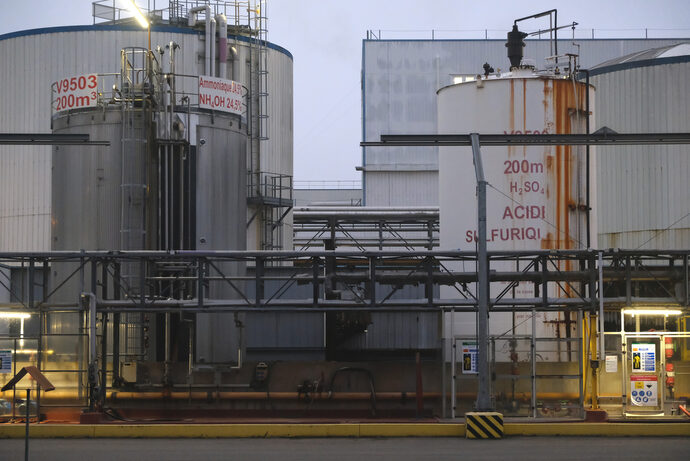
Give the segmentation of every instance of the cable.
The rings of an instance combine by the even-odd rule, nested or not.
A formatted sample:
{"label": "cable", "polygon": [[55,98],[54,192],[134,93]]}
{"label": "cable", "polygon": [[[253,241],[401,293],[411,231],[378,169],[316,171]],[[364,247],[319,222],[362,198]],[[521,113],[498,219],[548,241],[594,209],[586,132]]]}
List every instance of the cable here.
{"label": "cable", "polygon": [[689,212],[677,220],[667,227],[663,229],[659,230],[654,234],[647,240],[639,246],[635,250],[639,249],[654,239],[661,233],[666,231],[670,229],[675,225],[687,217],[690,216],[690,212]]}

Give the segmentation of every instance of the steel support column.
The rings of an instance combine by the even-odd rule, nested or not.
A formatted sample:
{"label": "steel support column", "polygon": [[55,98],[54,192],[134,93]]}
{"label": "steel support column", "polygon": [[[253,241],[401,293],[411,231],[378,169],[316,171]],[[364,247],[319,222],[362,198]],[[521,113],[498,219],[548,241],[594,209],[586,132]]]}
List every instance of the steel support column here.
{"label": "steel support column", "polygon": [[489,266],[486,237],[487,223],[486,192],[487,182],[484,176],[478,133],[471,133],[471,137],[473,158],[477,183],[477,208],[478,214],[477,218],[478,242],[478,288],[477,330],[478,362],[478,391],[476,407],[477,411],[489,411],[493,409],[490,391],[490,375],[488,351],[489,329]]}

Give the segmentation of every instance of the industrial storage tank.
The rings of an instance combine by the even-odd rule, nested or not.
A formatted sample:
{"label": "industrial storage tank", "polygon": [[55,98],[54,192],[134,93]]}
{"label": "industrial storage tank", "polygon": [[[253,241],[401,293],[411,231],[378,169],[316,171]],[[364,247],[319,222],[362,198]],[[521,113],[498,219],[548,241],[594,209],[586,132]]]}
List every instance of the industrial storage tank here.
{"label": "industrial storage tank", "polygon": [[[589,210],[594,202],[595,190],[587,179],[594,167],[594,154],[582,146],[510,146],[506,147],[481,148],[484,170],[487,182],[487,245],[489,251],[502,251],[587,248],[593,245],[595,221]],[[593,102],[593,88],[588,88],[571,73],[538,72],[531,66],[514,66],[509,72],[480,75],[470,81],[441,88],[437,93],[439,134],[552,134],[584,133],[587,127],[588,99]],[[440,187],[440,247],[445,250],[477,251],[477,214],[476,179],[470,147],[442,147],[439,155]],[[532,334],[530,313],[491,313],[491,334]],[[557,337],[576,337],[575,322],[567,312],[564,320],[560,314],[545,314],[536,327],[535,335]],[[452,329],[450,318],[446,319],[445,334],[475,335],[475,314],[459,314],[454,317]],[[534,284],[522,282],[503,295],[508,298],[534,298]],[[549,297],[564,297],[575,296],[570,287],[550,286]],[[515,267],[515,262],[492,262],[490,270],[520,271],[526,267]],[[491,298],[507,287],[508,282],[493,282],[491,286]],[[458,297],[453,288],[442,287],[442,297]],[[474,270],[466,265],[455,270]]]}
{"label": "industrial storage tank", "polygon": [[[36,56],[27,66],[2,66],[2,81],[13,83],[0,85],[4,113],[14,104],[19,111],[1,116],[12,131],[90,134],[91,140],[108,141],[110,146],[57,146],[50,155],[50,146],[3,148],[1,170],[31,186],[33,192],[12,203],[20,215],[30,214],[39,221],[12,226],[13,232],[3,233],[3,240],[12,250],[236,250],[291,247],[292,230],[265,235],[290,223],[290,199],[276,201],[270,180],[280,178],[280,198],[291,197],[292,159],[292,56],[287,50],[266,41],[265,18],[255,9],[238,8],[239,2],[208,2],[194,9],[174,10],[148,14],[152,22],[149,46],[146,31],[128,19],[120,19],[117,7],[107,24],[43,29],[7,34],[0,39],[0,51],[8,63],[21,58],[29,46]],[[239,363],[246,323],[242,315],[199,314],[195,320],[194,348],[195,363],[226,364]],[[62,286],[64,293],[101,290],[121,299],[135,298],[143,277],[138,267],[109,267],[96,279],[73,276],[78,267],[56,261],[50,269],[50,287]],[[171,316],[123,314],[120,329],[122,360],[161,361],[162,325]],[[48,333],[64,334],[55,350],[67,349],[82,327],[75,314],[50,314],[45,327]],[[200,97],[202,86],[212,91],[230,83],[236,100],[231,112]],[[216,269],[206,269],[208,275],[241,276],[245,271],[244,263],[219,263]],[[206,299],[233,299],[238,294],[228,285],[213,284],[203,293]],[[179,355],[189,350],[184,335],[189,319],[171,319],[180,324]],[[89,104],[79,93],[81,82],[97,82]],[[63,88],[77,81],[77,93],[66,95]],[[78,299],[59,299],[55,302],[74,303]],[[217,30],[208,26],[217,20]],[[109,342],[114,335],[109,324]],[[282,223],[272,218],[281,215]]]}
{"label": "industrial storage tank", "polygon": [[[587,248],[588,212],[587,177],[585,148],[578,146],[510,146],[503,148],[482,148],[484,170],[489,184],[487,196],[488,222],[487,238],[489,250],[519,250]],[[572,78],[537,72],[530,68],[519,68],[511,71],[445,87],[438,91],[439,134],[551,134],[584,133],[586,126],[586,85]],[[476,243],[476,179],[470,148],[444,148],[441,154],[441,207],[441,248],[474,251]]]}
{"label": "industrial storage tank", "polygon": [[[198,83],[197,90],[179,91],[183,83],[191,77],[175,73],[175,47],[172,43],[167,62],[146,49],[129,47],[113,58],[113,72],[68,78],[53,85],[53,133],[58,134],[88,134],[90,139],[107,142],[108,146],[55,146],[52,164],[52,251],[96,250],[114,251],[169,250],[234,251],[247,249],[246,222],[242,219],[247,213],[247,142],[246,89],[238,82],[205,76],[193,77]],[[200,314],[195,317],[195,349],[187,351],[200,363],[234,363],[239,361],[242,344],[241,321],[234,315]],[[116,299],[137,299],[152,276],[174,276],[161,268],[158,274],[144,273],[137,263],[123,263],[114,274],[104,266],[97,283],[79,287],[80,280],[72,277],[76,264],[54,262],[52,269],[52,286],[72,286],[75,291],[101,291],[105,300],[108,286],[120,286],[114,292]],[[177,318],[126,313],[119,326],[123,340],[120,352],[125,359],[154,362],[163,361],[152,338],[158,323],[165,323],[166,337],[156,342],[174,343],[179,350],[190,343],[171,336],[171,324],[180,324]],[[47,326],[51,333],[73,334],[78,324],[74,315],[51,316]],[[204,270],[211,276],[219,271],[226,276],[244,275],[244,263],[220,263]],[[213,285],[203,294],[187,293],[211,299],[230,299],[237,296],[228,285]],[[80,100],[80,86],[94,89],[79,107],[70,108],[70,101]],[[183,288],[169,284],[159,289],[161,298]],[[207,101],[218,99],[228,103],[211,109]]]}
{"label": "industrial storage tank", "polygon": [[[251,129],[252,142],[247,154],[247,175],[252,177],[253,190],[245,193],[254,197],[280,190],[284,195],[289,192],[285,184],[291,185],[293,162],[293,57],[287,49],[266,40],[265,11],[259,13],[246,2],[215,2],[170,2],[171,7],[151,11],[151,43],[157,57],[159,45],[167,58],[170,43],[177,43],[176,73],[190,76],[211,75],[206,67],[210,65],[205,11],[195,12],[190,25],[190,14],[179,5],[210,7],[209,20],[221,15],[225,17],[227,29],[217,23],[215,45],[222,41],[221,30],[225,30],[225,54],[216,45],[213,76],[219,76],[224,66],[227,78],[241,82],[251,94],[256,106],[261,105],[262,112],[247,123],[261,124],[261,129]],[[51,84],[67,77],[112,72],[123,48],[132,46],[147,47],[147,31],[134,21],[130,13],[111,2],[97,2],[93,9],[95,25],[53,27],[13,32],[0,36],[0,57],[4,63],[0,70],[0,123],[4,131],[20,133],[45,133],[51,130]],[[0,146],[0,195],[11,198],[0,203],[0,251],[48,251],[51,247],[51,200],[50,196],[51,150],[50,146]],[[250,203],[247,220],[261,207],[266,208],[259,214],[271,222],[266,227],[259,217],[253,220],[247,231],[248,248],[262,249],[267,246],[290,249],[292,244],[291,214],[287,213],[280,226],[268,215],[281,216],[287,207],[273,207],[266,200]],[[194,78],[179,81],[179,94],[194,92],[198,84]],[[271,187],[275,177],[282,180],[283,188]],[[269,228],[277,229],[273,236],[264,235]]]}
{"label": "industrial storage tank", "polygon": [[[686,183],[690,173],[690,159],[686,145],[644,145],[615,147],[603,146],[599,148],[597,182],[600,194],[598,198],[599,246],[605,248],[648,249],[684,249],[690,247],[690,189]],[[619,133],[660,132],[690,132],[690,42],[635,53],[602,63],[591,69],[592,82],[599,89],[595,107],[597,114],[596,129],[607,127]]]}

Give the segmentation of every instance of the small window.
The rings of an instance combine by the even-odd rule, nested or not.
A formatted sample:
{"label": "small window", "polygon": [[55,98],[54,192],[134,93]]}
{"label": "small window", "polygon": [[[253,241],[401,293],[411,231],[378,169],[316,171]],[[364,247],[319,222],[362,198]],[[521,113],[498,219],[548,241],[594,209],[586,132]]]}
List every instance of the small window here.
{"label": "small window", "polygon": [[453,84],[457,84],[462,83],[475,81],[476,79],[476,75],[472,74],[460,74],[456,75],[451,75],[451,79]]}

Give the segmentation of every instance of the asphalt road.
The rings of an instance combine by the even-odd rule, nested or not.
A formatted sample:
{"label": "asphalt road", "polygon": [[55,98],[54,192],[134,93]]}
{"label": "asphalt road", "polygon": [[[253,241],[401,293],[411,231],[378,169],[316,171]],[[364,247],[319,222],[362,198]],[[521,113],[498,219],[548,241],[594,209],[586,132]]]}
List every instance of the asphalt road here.
{"label": "asphalt road", "polygon": [[[597,459],[616,460],[690,460],[690,438],[646,438],[562,437],[511,437],[501,440],[469,440],[458,438],[370,438],[268,439],[33,439],[30,445],[30,459],[39,461],[56,460],[104,461],[113,460],[137,461],[170,460],[263,460],[298,461],[320,460],[335,461],[394,460],[398,461],[495,459],[500,460],[592,460]],[[0,460],[22,460],[24,453],[24,440],[0,440]]]}

